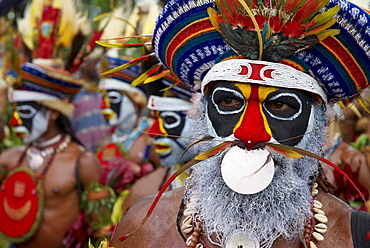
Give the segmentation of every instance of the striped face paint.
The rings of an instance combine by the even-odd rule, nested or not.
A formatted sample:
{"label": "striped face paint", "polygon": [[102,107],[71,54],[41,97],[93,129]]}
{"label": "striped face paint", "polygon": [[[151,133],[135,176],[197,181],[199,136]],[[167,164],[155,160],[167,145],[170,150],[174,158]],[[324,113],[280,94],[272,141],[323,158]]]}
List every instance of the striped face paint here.
{"label": "striped face paint", "polygon": [[307,93],[299,90],[240,83],[232,83],[224,81],[218,81],[209,87],[207,93],[207,106],[208,116],[217,135],[221,137],[227,137],[233,134],[238,139],[242,141],[248,149],[253,149],[263,147],[264,142],[269,142],[272,138],[283,144],[294,146],[299,143],[307,129],[309,120],[311,113],[311,107],[312,101]]}
{"label": "striped face paint", "polygon": [[121,131],[130,129],[134,127],[137,121],[138,116],[137,115],[137,110],[130,98],[126,95],[120,91],[112,90],[108,90],[103,98],[101,109],[102,107],[102,112],[108,122],[109,125],[117,127]]}
{"label": "striped face paint", "polygon": [[25,102],[23,103],[18,103],[13,106],[14,110],[12,118],[10,123],[14,128],[15,134],[19,137],[25,142],[28,143],[36,140],[43,134],[47,131],[49,119],[49,112],[46,108],[41,105],[34,102]]}
{"label": "striped face paint", "polygon": [[156,119],[149,131],[154,140],[153,144],[154,144],[156,152],[160,155],[162,165],[166,167],[170,167],[179,162],[186,162],[189,158],[190,154],[186,153],[182,158],[182,154],[191,141],[187,138],[183,137],[189,137],[192,125],[192,121],[190,118],[186,118],[186,114],[181,111],[153,111]]}

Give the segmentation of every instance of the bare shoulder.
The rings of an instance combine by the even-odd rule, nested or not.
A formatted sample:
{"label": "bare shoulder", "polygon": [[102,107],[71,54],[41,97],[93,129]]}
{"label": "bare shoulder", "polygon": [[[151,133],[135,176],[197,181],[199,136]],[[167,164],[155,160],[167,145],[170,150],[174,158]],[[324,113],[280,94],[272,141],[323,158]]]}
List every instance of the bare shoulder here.
{"label": "bare shoulder", "polygon": [[72,143],[70,148],[74,154],[75,160],[78,167],[78,168],[83,185],[84,183],[84,188],[89,187],[91,181],[95,181],[98,182],[101,176],[102,172],[101,166],[99,161],[95,154],[91,151],[87,150],[83,147],[75,143]]}
{"label": "bare shoulder", "polygon": [[112,238],[112,243],[115,248],[124,247],[140,247],[144,248],[151,247],[187,247],[184,241],[178,232],[176,226],[177,215],[182,199],[184,192],[184,188],[180,188],[164,193],[153,212],[144,225],[133,234],[129,236],[123,242],[119,241],[119,238],[133,231],[141,222],[147,213],[156,195],[144,196],[134,203],[124,215],[121,220],[117,225],[116,230]]}
{"label": "bare shoulder", "polygon": [[0,167],[7,168],[14,166],[18,161],[20,157],[23,153],[24,152],[26,147],[24,146],[18,146],[16,147],[10,148],[4,151],[0,154]]}
{"label": "bare shoulder", "polygon": [[158,192],[162,182],[168,178],[165,178],[167,168],[163,167],[159,167],[152,172],[137,180],[130,189],[130,192],[126,198],[124,202],[124,206],[123,207],[124,211],[129,207],[137,200],[141,197],[148,195],[154,194]]}
{"label": "bare shoulder", "polygon": [[317,195],[317,199],[322,203],[322,209],[325,213],[328,220],[326,224],[327,226],[327,231],[324,236],[325,238],[324,242],[322,242],[325,247],[334,247],[343,248],[352,247],[351,220],[351,216],[353,209],[347,204],[333,195],[321,192]]}
{"label": "bare shoulder", "polygon": [[152,172],[137,180],[130,190],[130,193],[141,194],[140,197],[143,196],[157,193],[158,192],[162,182],[167,180],[167,178],[165,178],[166,174],[167,168],[163,167],[159,167]]}

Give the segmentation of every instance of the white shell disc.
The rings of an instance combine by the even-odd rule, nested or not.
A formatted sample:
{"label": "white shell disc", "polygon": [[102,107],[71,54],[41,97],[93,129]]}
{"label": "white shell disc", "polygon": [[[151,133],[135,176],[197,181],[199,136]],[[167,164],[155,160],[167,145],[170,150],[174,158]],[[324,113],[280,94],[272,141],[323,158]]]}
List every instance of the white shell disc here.
{"label": "white shell disc", "polygon": [[254,238],[250,238],[247,234],[247,233],[241,230],[238,230],[234,232],[226,239],[225,246],[225,248],[241,248],[239,247],[246,248],[259,248],[260,246],[258,241]]}
{"label": "white shell disc", "polygon": [[36,170],[40,168],[43,164],[44,163],[44,159],[41,155],[37,154],[33,154],[28,157],[30,157],[29,160],[29,167],[34,170]]}
{"label": "white shell disc", "polygon": [[250,151],[234,146],[225,155],[221,164],[221,170],[222,176],[226,184],[234,191],[241,194],[254,194],[259,192],[266,188],[272,181],[274,174],[274,162],[269,152],[265,149],[251,150]]}

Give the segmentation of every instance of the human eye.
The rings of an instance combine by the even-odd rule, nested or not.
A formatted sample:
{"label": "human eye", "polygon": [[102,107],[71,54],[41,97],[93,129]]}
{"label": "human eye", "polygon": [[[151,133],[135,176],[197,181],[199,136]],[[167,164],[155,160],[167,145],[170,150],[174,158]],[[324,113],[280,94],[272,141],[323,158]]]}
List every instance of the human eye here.
{"label": "human eye", "polygon": [[120,103],[122,99],[122,95],[119,92],[115,91],[111,91],[107,92],[107,95],[111,104],[116,104]]}
{"label": "human eye", "polygon": [[215,89],[212,95],[212,102],[215,106],[217,110],[220,114],[232,114],[239,113],[243,109],[245,105],[245,101],[241,93],[235,90],[222,87],[220,87]]}
{"label": "human eye", "polygon": [[263,107],[270,116],[276,119],[283,120],[292,120],[299,116],[302,111],[302,102],[301,100],[296,94],[292,93],[281,93],[267,100],[263,103]]}

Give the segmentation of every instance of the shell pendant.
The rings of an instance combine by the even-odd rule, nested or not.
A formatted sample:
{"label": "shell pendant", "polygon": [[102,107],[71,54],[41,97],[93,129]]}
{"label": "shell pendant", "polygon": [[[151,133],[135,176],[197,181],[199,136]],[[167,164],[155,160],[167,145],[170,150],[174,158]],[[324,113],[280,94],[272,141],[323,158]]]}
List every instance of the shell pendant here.
{"label": "shell pendant", "polygon": [[231,234],[229,236],[226,240],[225,244],[225,248],[258,248],[260,247],[259,243],[257,239],[252,237],[247,233],[246,232],[241,230],[236,230],[238,231],[235,231]]}

